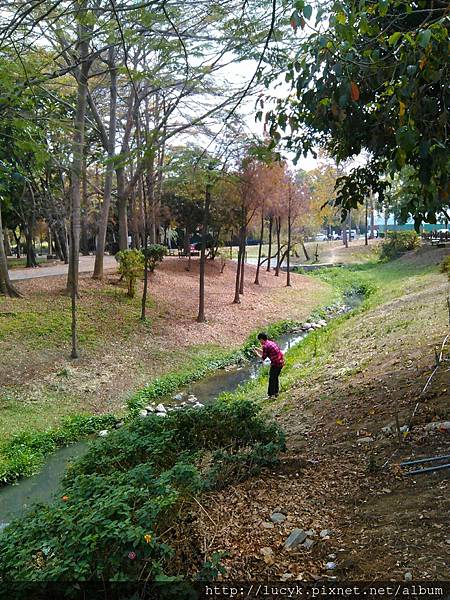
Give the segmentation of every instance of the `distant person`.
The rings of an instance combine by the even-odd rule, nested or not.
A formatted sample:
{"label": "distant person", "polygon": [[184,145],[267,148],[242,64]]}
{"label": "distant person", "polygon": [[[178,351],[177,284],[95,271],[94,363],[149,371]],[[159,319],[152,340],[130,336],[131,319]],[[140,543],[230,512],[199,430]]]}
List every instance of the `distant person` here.
{"label": "distant person", "polygon": [[262,348],[254,348],[255,354],[260,357],[263,361],[267,358],[269,358],[271,363],[269,374],[268,393],[269,398],[277,397],[279,393],[279,377],[284,364],[284,357],[282,351],[276,343],[268,339],[267,333],[261,332],[257,336]]}

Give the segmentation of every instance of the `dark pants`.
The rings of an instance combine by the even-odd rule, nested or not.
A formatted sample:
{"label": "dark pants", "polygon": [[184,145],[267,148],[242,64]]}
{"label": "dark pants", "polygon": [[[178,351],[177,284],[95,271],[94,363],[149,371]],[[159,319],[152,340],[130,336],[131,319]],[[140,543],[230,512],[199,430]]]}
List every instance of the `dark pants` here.
{"label": "dark pants", "polygon": [[283,367],[271,366],[270,369],[269,374],[268,397],[277,396],[279,392],[279,376]]}

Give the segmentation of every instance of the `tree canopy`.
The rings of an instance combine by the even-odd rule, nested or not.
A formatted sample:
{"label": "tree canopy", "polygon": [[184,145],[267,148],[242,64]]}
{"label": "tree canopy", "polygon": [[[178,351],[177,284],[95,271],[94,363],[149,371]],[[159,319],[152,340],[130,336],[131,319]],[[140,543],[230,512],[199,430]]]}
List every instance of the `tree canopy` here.
{"label": "tree canopy", "polygon": [[295,30],[314,31],[302,37],[295,53],[284,54],[285,79],[291,87],[291,94],[284,100],[278,100],[275,108],[267,116],[274,145],[280,141],[299,158],[322,145],[336,161],[345,161],[365,151],[368,155],[366,164],[354,168],[338,180],[336,203],[346,211],[362,202],[370,189],[382,196],[389,184],[386,174],[392,178],[407,165],[417,181],[417,194],[410,195],[402,207],[402,220],[413,217],[417,228],[423,220],[434,223],[439,213],[448,212],[448,37],[449,19],[447,2],[422,0],[411,2],[399,0],[351,0],[323,3],[315,11],[302,0],[296,0],[290,24]]}

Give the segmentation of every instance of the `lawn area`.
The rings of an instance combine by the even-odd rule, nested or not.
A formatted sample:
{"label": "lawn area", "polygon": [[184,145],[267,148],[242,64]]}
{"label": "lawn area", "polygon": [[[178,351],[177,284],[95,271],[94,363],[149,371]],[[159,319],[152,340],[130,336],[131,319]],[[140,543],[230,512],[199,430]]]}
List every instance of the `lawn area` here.
{"label": "lawn area", "polygon": [[299,275],[293,277],[293,288],[286,288],[284,278],[265,273],[260,286],[253,285],[254,269],[248,266],[248,283],[240,306],[232,304],[235,263],[230,263],[220,275],[220,264],[208,262],[206,292],[207,323],[196,324],[198,293],[198,260],[193,260],[191,273],[185,270],[187,261],[168,257],[150,279],[147,322],[140,322],[140,286],[135,299],[129,299],[122,284],[118,285],[118,275],[111,275],[102,283],[83,275],[80,280],[81,290],[79,314],[81,357],[75,361],[70,359],[70,302],[64,291],[65,277],[51,277],[18,283],[25,299],[0,299],[0,340],[2,356],[2,371],[0,377],[0,436],[6,437],[19,431],[44,429],[58,424],[64,416],[82,412],[90,414],[122,413],[129,396],[153,379],[167,372],[193,370],[200,361],[222,356],[242,344],[252,330],[286,318],[304,320],[315,308],[331,299],[334,290],[328,284]]}

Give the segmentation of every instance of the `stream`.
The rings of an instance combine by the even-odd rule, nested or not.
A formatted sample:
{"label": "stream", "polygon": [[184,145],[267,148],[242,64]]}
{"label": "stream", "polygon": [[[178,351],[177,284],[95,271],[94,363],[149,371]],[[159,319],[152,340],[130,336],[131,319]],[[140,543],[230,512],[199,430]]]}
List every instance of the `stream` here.
{"label": "stream", "polygon": [[[84,440],[66,447],[62,447],[49,456],[40,472],[33,476],[19,481],[18,483],[0,488],[0,533],[11,520],[26,512],[31,505],[36,502],[49,502],[56,494],[68,464],[85,453],[89,446],[89,440]],[[205,405],[213,403],[221,393],[235,391],[239,385],[257,377],[262,365],[257,359],[219,370],[211,375],[180,390],[177,394],[165,400],[168,406],[189,406],[189,396],[195,396],[195,401]],[[285,353],[308,335],[307,331],[297,330],[279,337],[277,342]],[[329,315],[327,320],[352,310],[362,302],[363,298],[360,294],[345,295],[346,304],[338,311]]]}

